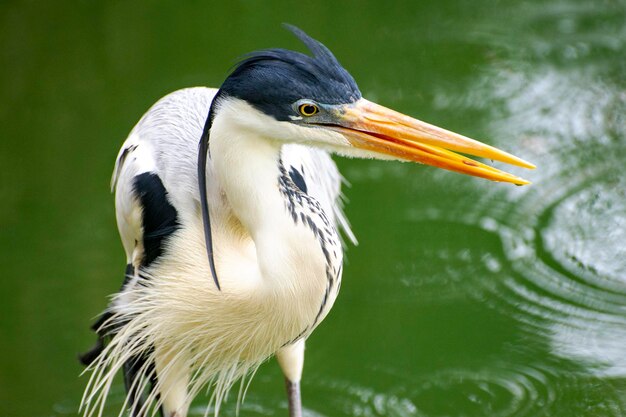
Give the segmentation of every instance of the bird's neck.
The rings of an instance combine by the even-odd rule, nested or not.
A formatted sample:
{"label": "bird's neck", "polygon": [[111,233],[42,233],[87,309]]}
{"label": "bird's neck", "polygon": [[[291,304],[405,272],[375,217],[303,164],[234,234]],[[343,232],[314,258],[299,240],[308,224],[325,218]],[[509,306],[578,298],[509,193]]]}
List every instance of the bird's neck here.
{"label": "bird's neck", "polygon": [[211,132],[210,147],[211,157],[218,181],[231,209],[241,223],[256,242],[265,234],[276,230],[281,224],[283,219],[281,215],[284,210],[284,204],[277,191],[278,177],[278,169],[280,157],[280,145],[274,142],[256,136],[248,132],[222,133],[222,117],[215,122]]}
{"label": "bird's neck", "polygon": [[[250,235],[255,243],[258,267],[264,286],[273,290],[280,288],[311,300],[311,307],[317,313],[323,298],[328,298],[329,276],[333,274],[337,275],[341,261],[339,254],[330,261],[319,235],[300,218],[300,214],[308,216],[311,222],[328,221],[323,213],[307,206],[315,206],[315,200],[300,193],[282,167],[281,156],[281,142],[258,134],[258,129],[248,129],[238,119],[237,108],[222,108],[211,129],[210,144],[211,158],[216,177],[233,213]],[[298,207],[301,211],[295,216],[293,202],[294,193],[311,204]],[[335,238],[335,227],[329,224],[328,228]]]}

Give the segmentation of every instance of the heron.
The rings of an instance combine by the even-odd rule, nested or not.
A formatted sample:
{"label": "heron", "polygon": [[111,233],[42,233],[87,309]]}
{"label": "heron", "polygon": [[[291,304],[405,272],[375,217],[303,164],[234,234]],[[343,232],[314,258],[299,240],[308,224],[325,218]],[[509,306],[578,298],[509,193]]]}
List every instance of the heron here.
{"label": "heron", "polygon": [[341,286],[345,240],[357,242],[342,209],[342,178],[330,155],[416,162],[500,182],[524,185],[530,182],[464,155],[480,157],[532,169],[534,165],[499,149],[421,121],[364,99],[354,79],[327,47],[298,28],[285,25],[309,49],[309,54],[283,49],[258,50],[243,57],[218,89],[199,87],[178,90],[160,99],[143,115],[121,147],[115,163],[111,186],[115,196],[116,220],[127,261],[123,284],[92,328],[97,332],[97,344],[80,358],[91,372],[81,404],[85,416],[101,415],[116,374],[123,374],[126,395],[120,413],[128,411],[132,417],[148,416],[185,417],[193,399],[206,389],[215,417],[232,386],[239,381],[237,408],[259,364],[275,356],[284,375],[290,417],[302,417],[300,388],[306,340],[328,314]]}

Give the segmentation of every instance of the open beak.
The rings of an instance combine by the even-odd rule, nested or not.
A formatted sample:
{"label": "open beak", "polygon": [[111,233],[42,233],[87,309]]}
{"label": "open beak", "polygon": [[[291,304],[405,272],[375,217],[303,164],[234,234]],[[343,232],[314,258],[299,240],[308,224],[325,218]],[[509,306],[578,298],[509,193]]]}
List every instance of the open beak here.
{"label": "open beak", "polygon": [[494,181],[507,182],[519,185],[527,185],[529,181],[468,158],[455,152],[491,159],[534,170],[534,165],[508,153],[477,141],[407,116],[364,99],[360,99],[353,104],[342,106],[336,109],[337,124],[324,126],[344,135],[353,146],[369,151],[402,159],[430,165],[465,174],[484,178]]}

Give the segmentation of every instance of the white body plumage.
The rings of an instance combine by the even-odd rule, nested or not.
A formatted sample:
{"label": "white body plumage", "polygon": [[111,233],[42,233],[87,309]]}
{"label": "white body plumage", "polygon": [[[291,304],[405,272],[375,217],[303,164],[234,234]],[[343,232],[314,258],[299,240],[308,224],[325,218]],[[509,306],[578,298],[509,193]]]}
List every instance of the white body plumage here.
{"label": "white body plumage", "polygon": [[[339,200],[341,180],[335,165],[326,152],[296,144],[285,145],[273,139],[272,126],[277,123],[240,100],[231,100],[212,130],[210,152],[221,157],[210,158],[207,167],[207,189],[212,222],[216,266],[221,285],[221,291],[213,284],[207,258],[197,188],[196,159],[198,142],[215,89],[194,88],[177,91],[163,98],[150,109],[133,130],[119,153],[113,179],[118,227],[133,275],[112,303],[110,323],[118,323],[115,335],[105,351],[93,365],[95,371],[83,404],[90,411],[105,398],[115,373],[132,357],[145,357],[141,376],[132,383],[148,385],[153,361],[159,379],[151,394],[159,397],[168,415],[185,416],[189,402],[206,383],[214,383],[216,414],[220,403],[233,382],[244,377],[277,351],[286,376],[299,381],[302,365],[303,341],[327,314],[337,295],[341,279],[342,249],[336,226],[342,225],[353,239],[341,210]],[[145,173],[157,175],[166,191],[169,202],[176,211],[178,227],[164,243],[161,255],[146,267],[143,241],[145,208],[138,194],[136,178]],[[240,119],[246,125],[257,124],[249,129],[241,126]],[[263,128],[269,131],[265,137],[258,134]]]}

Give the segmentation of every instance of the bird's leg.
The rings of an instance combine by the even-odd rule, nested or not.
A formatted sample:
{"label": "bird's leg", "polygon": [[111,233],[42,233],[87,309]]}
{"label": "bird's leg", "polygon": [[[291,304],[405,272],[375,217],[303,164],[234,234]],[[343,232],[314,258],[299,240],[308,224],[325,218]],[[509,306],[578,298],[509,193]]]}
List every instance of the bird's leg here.
{"label": "bird's leg", "polygon": [[304,358],[304,351],[305,343],[302,338],[296,342],[283,348],[277,352],[277,359],[285,377],[285,381],[288,398],[289,417],[302,417],[302,411],[300,389],[300,382],[302,373]]}
{"label": "bird's leg", "polygon": [[174,352],[166,351],[157,347],[155,350],[156,356],[155,364],[156,366],[156,372],[160,384],[162,404],[162,411],[163,417],[186,417],[188,412],[189,402],[187,394],[187,386],[189,382],[189,371],[182,362],[176,361]]}
{"label": "bird's leg", "polygon": [[289,417],[302,417],[302,410],[300,390],[300,382],[294,382],[290,381],[286,376],[285,378],[285,382],[288,399]]}

